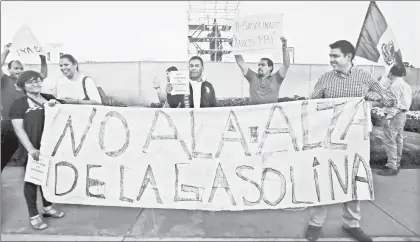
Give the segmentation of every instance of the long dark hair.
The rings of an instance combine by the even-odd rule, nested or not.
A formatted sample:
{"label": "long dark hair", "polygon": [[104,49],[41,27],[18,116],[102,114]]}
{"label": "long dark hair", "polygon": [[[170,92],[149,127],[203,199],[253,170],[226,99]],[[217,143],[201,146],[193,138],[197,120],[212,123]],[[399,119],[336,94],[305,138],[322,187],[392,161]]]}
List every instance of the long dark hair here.
{"label": "long dark hair", "polygon": [[61,56],[60,59],[60,60],[62,59],[66,59],[70,61],[73,65],[77,65],[76,70],[79,71],[79,66],[77,61],[72,55],[68,54],[65,54]]}

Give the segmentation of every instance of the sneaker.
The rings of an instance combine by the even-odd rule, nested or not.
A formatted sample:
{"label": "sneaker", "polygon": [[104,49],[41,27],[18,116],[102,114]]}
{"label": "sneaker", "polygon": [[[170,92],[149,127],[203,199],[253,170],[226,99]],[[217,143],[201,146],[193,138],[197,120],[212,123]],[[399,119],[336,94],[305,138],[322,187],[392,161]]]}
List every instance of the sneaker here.
{"label": "sneaker", "polygon": [[319,239],[321,232],[322,227],[318,226],[308,225],[308,229],[307,227],[305,238],[310,241],[317,241]]}
{"label": "sneaker", "polygon": [[342,227],[345,232],[353,238],[357,240],[358,241],[364,242],[364,241],[368,242],[372,242],[373,241],[372,238],[371,238],[362,231],[360,227],[348,228],[347,228],[343,226],[344,227]]}

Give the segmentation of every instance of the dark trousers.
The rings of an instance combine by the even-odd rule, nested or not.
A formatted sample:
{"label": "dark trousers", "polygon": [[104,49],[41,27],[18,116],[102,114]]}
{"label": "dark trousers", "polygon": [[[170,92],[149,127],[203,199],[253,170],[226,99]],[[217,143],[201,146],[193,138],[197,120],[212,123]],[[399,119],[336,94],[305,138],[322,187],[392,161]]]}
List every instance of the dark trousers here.
{"label": "dark trousers", "polygon": [[43,207],[47,207],[52,205],[52,203],[48,202],[45,198],[43,194],[42,189],[40,186],[34,184],[29,182],[24,182],[24,194],[26,202],[28,207],[29,215],[31,217],[37,216],[39,213],[37,206],[37,191],[39,186],[40,190],[42,198]]}
{"label": "dark trousers", "polygon": [[[1,123],[1,172],[10,160],[17,149],[19,142],[12,125],[10,120],[2,120]],[[27,204],[30,218],[39,214],[37,206],[37,191],[39,186],[28,182],[24,182],[24,193],[25,199]],[[43,205],[45,208],[53,204],[48,202],[43,195],[42,188],[41,188],[41,193]]]}
{"label": "dark trousers", "polygon": [[7,164],[10,160],[17,149],[18,147],[18,139],[15,133],[12,125],[10,120],[2,120],[1,123],[1,173],[4,168],[5,168]]}

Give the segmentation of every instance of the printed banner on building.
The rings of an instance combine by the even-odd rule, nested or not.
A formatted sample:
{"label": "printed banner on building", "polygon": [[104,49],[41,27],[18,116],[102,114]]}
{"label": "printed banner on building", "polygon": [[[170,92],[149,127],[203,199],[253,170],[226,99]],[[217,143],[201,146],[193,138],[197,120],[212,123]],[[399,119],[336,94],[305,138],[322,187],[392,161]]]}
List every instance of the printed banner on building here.
{"label": "printed banner on building", "polygon": [[47,184],[44,188],[44,194],[49,201],[59,203],[111,206],[203,210],[244,210],[293,208],[338,203],[353,200],[374,200],[372,175],[369,163],[370,155],[369,134],[371,127],[369,103],[360,98],[307,100],[263,105],[198,109],[165,109],[64,105],[46,108],[45,130],[42,139],[41,155],[51,157]]}

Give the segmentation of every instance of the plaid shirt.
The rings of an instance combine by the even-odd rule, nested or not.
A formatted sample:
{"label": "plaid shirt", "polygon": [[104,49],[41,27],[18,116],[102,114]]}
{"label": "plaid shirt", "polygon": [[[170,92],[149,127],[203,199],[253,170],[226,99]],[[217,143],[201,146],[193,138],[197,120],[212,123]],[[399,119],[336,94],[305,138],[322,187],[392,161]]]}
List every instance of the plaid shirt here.
{"label": "plaid shirt", "polygon": [[313,92],[310,97],[312,99],[331,98],[354,97],[363,97],[370,91],[374,92],[381,95],[382,97],[381,103],[386,106],[393,106],[395,102],[395,98],[393,94],[383,89],[378,81],[368,72],[353,66],[347,75],[341,74],[334,70],[326,73],[321,76],[316,84]]}

